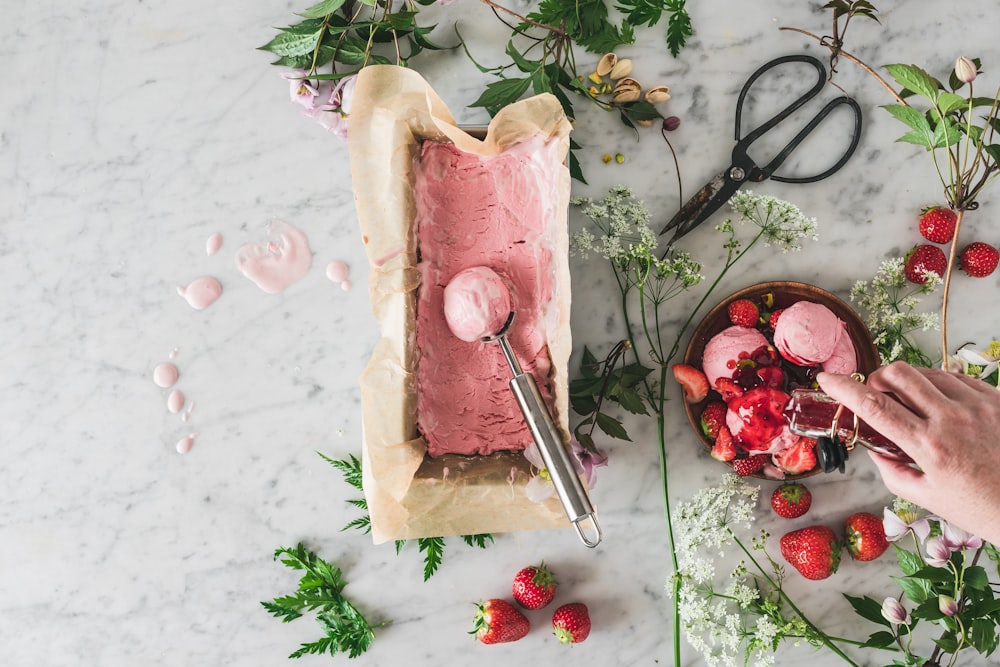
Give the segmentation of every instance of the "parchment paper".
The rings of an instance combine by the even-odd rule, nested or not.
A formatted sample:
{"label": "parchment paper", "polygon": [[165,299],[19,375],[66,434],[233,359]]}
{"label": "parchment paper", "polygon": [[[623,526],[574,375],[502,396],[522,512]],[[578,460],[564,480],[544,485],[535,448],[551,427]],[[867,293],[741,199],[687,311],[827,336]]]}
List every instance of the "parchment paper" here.
{"label": "parchment paper", "polygon": [[[547,93],[510,105],[496,114],[482,142],[458,128],[445,104],[417,72],[392,66],[372,66],[361,69],[351,106],[348,139],[356,206],[368,258],[372,265],[369,292],[381,337],[361,378],[364,441],[362,450],[363,486],[372,522],[372,541],[566,527],[570,525],[555,495],[544,503],[529,502],[523,490],[531,467],[520,452],[506,452],[485,456],[426,457],[426,444],[417,432],[415,413],[415,307],[419,278],[414,227],[413,182],[423,140],[451,142],[466,152],[490,156],[537,134],[559,143],[561,159],[567,155],[570,127],[557,100]],[[555,288],[547,330],[556,421],[568,443],[567,365],[571,347],[567,221],[564,216],[558,223],[551,257]],[[559,172],[559,211],[567,212],[571,179],[563,163],[553,166]]]}

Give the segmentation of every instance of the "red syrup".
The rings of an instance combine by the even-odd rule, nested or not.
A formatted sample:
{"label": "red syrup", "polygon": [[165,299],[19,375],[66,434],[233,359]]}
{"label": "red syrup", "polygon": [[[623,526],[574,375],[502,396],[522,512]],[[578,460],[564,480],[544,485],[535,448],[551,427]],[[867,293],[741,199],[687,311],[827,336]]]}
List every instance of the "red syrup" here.
{"label": "red syrup", "polygon": [[[791,397],[783,412],[792,433],[813,438],[830,437],[834,417],[840,404],[820,390],[800,388],[791,391]],[[862,420],[857,421],[858,434],[857,443],[883,456],[909,463],[914,463],[912,459],[893,442],[875,430]],[[844,406],[837,422],[837,438],[843,443],[850,443],[854,437],[855,418],[852,412]]]}

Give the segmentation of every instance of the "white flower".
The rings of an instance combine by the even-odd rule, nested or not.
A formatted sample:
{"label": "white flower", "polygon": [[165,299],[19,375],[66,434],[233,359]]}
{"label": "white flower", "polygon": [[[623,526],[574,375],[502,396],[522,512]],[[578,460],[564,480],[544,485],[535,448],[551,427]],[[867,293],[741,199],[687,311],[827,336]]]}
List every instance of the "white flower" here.
{"label": "white flower", "polygon": [[944,567],[949,561],[952,551],[946,543],[942,536],[936,536],[928,539],[925,544],[926,562],[930,565],[936,567]]}
{"label": "white flower", "polygon": [[985,350],[976,350],[965,347],[958,350],[956,356],[962,372],[968,375],[972,375],[984,380],[996,371],[1000,365],[1000,341],[993,340]]}
{"label": "white flower", "polygon": [[816,239],[817,222],[815,218],[806,218],[798,207],[786,201],[770,196],[756,194],[750,190],[739,190],[729,201],[730,206],[740,217],[739,222],[751,222],[761,228],[766,245],[776,245],[784,252],[801,249],[801,240],[805,238]]}
{"label": "white flower", "polygon": [[881,613],[883,617],[891,623],[897,625],[901,624],[905,625],[909,625],[911,620],[909,614],[896,598],[892,597],[888,597],[883,601]]}

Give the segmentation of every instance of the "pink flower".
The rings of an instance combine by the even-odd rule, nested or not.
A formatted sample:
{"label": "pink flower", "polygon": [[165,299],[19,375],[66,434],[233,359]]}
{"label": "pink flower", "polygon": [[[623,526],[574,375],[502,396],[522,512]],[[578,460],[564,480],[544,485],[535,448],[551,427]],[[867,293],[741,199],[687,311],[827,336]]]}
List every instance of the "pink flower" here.
{"label": "pink flower", "polygon": [[[524,451],[524,457],[540,472],[529,480],[525,488],[526,497],[533,502],[542,502],[551,496],[555,491],[541,454],[536,444],[532,442]],[[583,476],[588,488],[593,488],[596,484],[596,468],[608,466],[608,455],[602,450],[592,451],[584,448],[575,438],[570,440],[572,459],[576,473]]]}
{"label": "pink flower", "polygon": [[950,559],[952,549],[946,544],[945,539],[941,536],[935,536],[927,540],[925,544],[926,558],[927,563],[935,567],[944,567]]}
{"label": "pink flower", "polygon": [[301,70],[297,70],[290,73],[280,75],[291,83],[289,91],[291,101],[301,105],[307,110],[311,110],[315,108],[315,100],[319,93],[318,89],[306,77],[307,73]]}
{"label": "pink flower", "polygon": [[891,623],[896,625],[901,624],[909,625],[910,621],[909,614],[896,598],[888,597],[883,601],[881,612],[883,617]]}
{"label": "pink flower", "polygon": [[983,546],[983,540],[965,531],[946,522],[942,521],[941,525],[944,542],[950,549],[954,551],[966,548],[977,549]]}
{"label": "pink flower", "polygon": [[884,508],[884,514],[883,523],[887,539],[892,542],[899,540],[912,530],[920,541],[926,539],[930,531],[929,517],[919,518],[914,514],[907,512],[905,517],[901,517],[888,508]]}

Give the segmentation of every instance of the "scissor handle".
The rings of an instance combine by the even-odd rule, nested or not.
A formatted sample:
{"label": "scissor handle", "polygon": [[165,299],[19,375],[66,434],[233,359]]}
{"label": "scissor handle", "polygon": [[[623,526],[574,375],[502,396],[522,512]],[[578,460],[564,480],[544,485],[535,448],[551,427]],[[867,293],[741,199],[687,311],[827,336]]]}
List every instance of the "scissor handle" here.
{"label": "scissor handle", "polygon": [[[790,55],[780,57],[766,63],[759,68],[748,78],[739,95],[736,108],[735,123],[735,139],[745,147],[773,128],[779,123],[814,97],[822,90],[826,83],[826,71],[822,63],[814,57],[807,55]],[[787,62],[801,62],[812,65],[817,71],[818,76],[816,84],[769,120],[754,130],[744,138],[740,137],[742,110],[745,98],[753,83],[770,70]]]}
{"label": "scissor handle", "polygon": [[[841,96],[830,101],[820,111],[789,143],[775,158],[762,169],[773,181],[788,183],[809,183],[823,180],[837,171],[848,161],[855,151],[860,141],[862,117],[861,109],[856,101],[846,96]],[[847,149],[838,161],[825,171],[817,175],[802,177],[780,176],[773,173],[788,156],[819,124],[834,109],[842,104],[846,104],[854,111],[855,125],[851,135],[851,142]]]}

